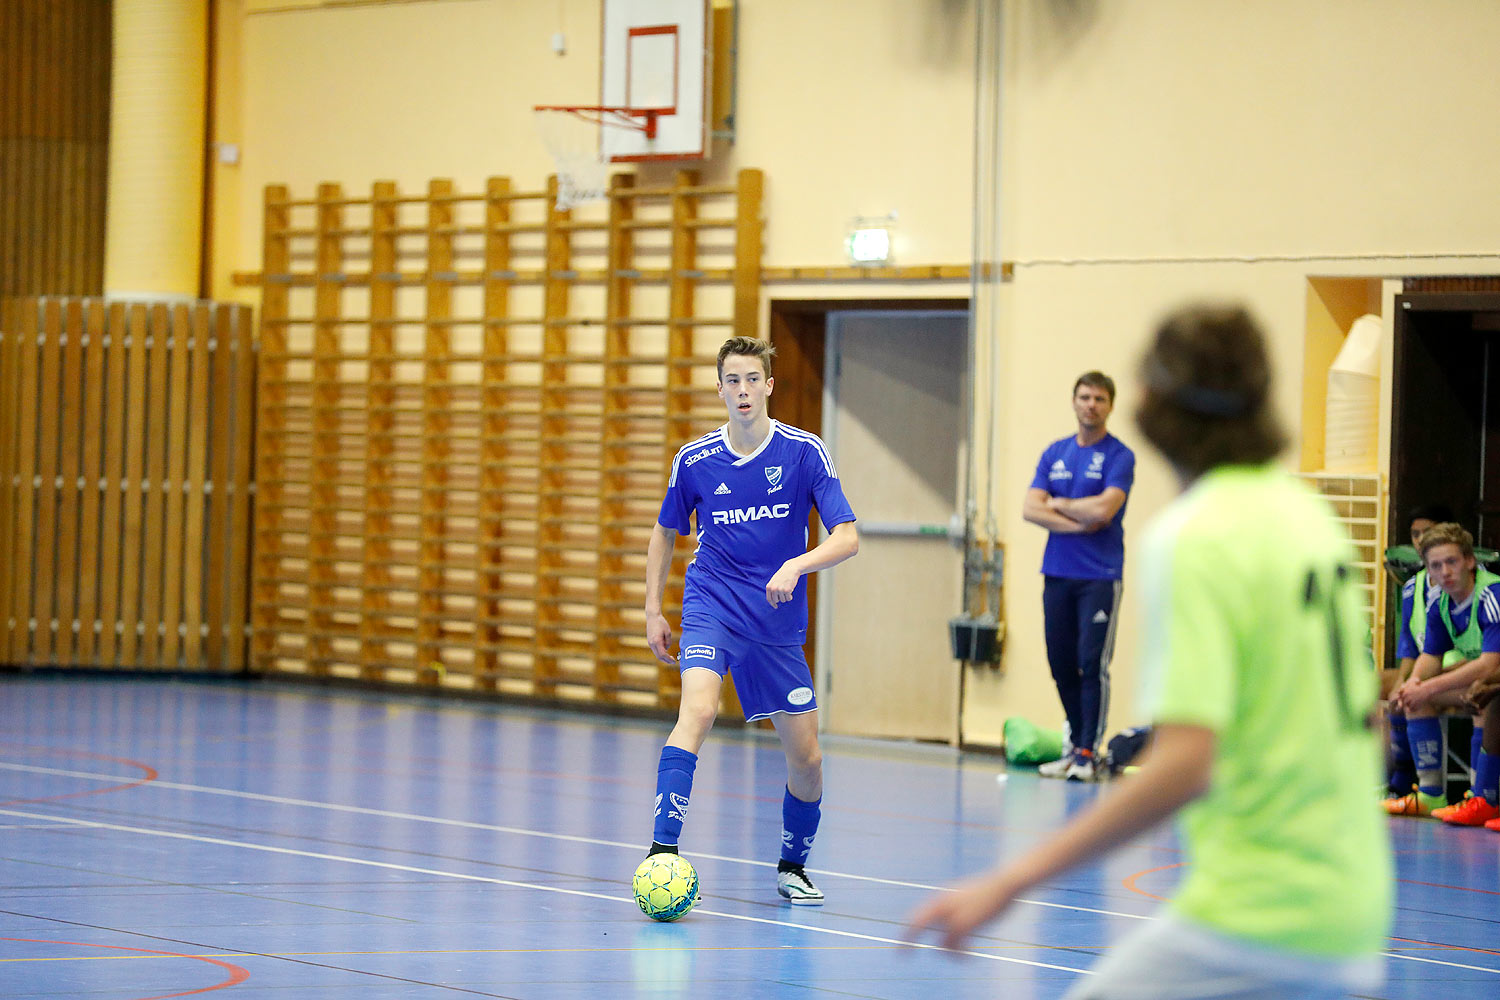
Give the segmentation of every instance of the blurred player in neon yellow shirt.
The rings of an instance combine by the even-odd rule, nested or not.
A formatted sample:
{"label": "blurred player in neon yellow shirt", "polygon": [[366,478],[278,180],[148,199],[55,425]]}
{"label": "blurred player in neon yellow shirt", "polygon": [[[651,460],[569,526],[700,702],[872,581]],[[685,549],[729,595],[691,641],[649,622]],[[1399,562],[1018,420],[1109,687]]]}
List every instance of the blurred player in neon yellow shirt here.
{"label": "blurred player in neon yellow shirt", "polygon": [[1180,810],[1190,870],[1165,914],[1120,944],[1068,998],[1333,998],[1378,985],[1392,908],[1391,861],[1384,816],[1368,794],[1380,781],[1380,754],[1370,725],[1378,683],[1361,652],[1367,630],[1351,573],[1349,542],[1324,501],[1273,464],[1285,440],[1269,408],[1270,373],[1262,334],[1249,314],[1237,307],[1198,306],[1175,312],[1161,324],[1141,369],[1146,394],[1136,417],[1140,431],[1177,471],[1184,491],[1153,523],[1143,545],[1143,707],[1155,725],[1153,745],[1143,766],[1047,843],[1017,861],[933,899],[912,915],[913,928],[931,927],[951,948],[1030,888],[1121,844]]}

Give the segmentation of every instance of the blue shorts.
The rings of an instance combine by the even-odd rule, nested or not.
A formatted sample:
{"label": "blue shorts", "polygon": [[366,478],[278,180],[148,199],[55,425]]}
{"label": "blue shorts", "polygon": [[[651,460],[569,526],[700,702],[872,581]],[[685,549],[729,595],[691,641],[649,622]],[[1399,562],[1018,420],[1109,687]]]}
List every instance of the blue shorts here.
{"label": "blue shorts", "polygon": [[712,670],[722,678],[732,671],[736,692],[749,722],[779,713],[802,714],[817,710],[810,672],[802,647],[795,645],[769,645],[744,638],[708,618],[682,622],[679,658],[679,669],[704,668]]}

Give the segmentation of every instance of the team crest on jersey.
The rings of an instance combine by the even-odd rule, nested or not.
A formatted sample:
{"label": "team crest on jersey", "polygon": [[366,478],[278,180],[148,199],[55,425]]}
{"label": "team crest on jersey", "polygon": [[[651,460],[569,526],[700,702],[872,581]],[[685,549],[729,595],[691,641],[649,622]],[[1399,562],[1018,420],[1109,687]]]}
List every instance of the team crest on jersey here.
{"label": "team crest on jersey", "polygon": [[768,482],[769,486],[767,493],[772,493],[782,489],[782,466],[765,467],[764,472]]}
{"label": "team crest on jersey", "polygon": [[1105,459],[1104,452],[1096,451],[1092,453],[1090,464],[1085,473],[1086,478],[1097,479],[1102,478],[1102,466]]}

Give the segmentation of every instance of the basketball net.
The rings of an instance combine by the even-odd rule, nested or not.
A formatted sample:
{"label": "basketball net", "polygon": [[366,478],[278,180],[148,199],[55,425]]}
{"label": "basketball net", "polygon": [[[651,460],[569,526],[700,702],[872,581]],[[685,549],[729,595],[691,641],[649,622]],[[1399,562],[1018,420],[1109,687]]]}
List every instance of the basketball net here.
{"label": "basketball net", "polygon": [[653,115],[636,116],[624,110],[590,107],[536,107],[533,112],[537,131],[555,163],[558,185],[556,206],[559,211],[566,211],[585,202],[604,199],[608,195],[611,161],[602,151],[601,129],[607,127],[631,129],[646,132],[649,125],[654,126]]}

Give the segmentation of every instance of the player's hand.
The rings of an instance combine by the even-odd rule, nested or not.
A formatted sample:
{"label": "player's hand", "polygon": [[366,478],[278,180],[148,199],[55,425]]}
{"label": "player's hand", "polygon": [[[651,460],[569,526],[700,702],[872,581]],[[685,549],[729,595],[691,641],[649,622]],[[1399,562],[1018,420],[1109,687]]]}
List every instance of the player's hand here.
{"label": "player's hand", "polygon": [[1493,700],[1500,695],[1500,674],[1495,674],[1475,680],[1465,692],[1464,701],[1467,707],[1473,711],[1478,712],[1484,711]]}
{"label": "player's hand", "polygon": [[793,599],[796,587],[801,575],[791,564],[790,559],[775,573],[766,586],[766,598],[771,607],[775,608]]}
{"label": "player's hand", "polygon": [[668,665],[677,665],[677,660],[670,652],[672,633],[670,625],[663,614],[659,613],[653,615],[648,614],[646,619],[648,646],[659,661]]}
{"label": "player's hand", "polygon": [[937,894],[908,916],[903,938],[913,942],[926,931],[936,931],[940,947],[960,950],[974,931],[1004,910],[1013,901],[1013,891],[998,883],[992,875],[960,885],[953,891]]}
{"label": "player's hand", "polygon": [[1420,709],[1431,700],[1431,693],[1423,682],[1412,680],[1398,691],[1403,708],[1409,712]]}

